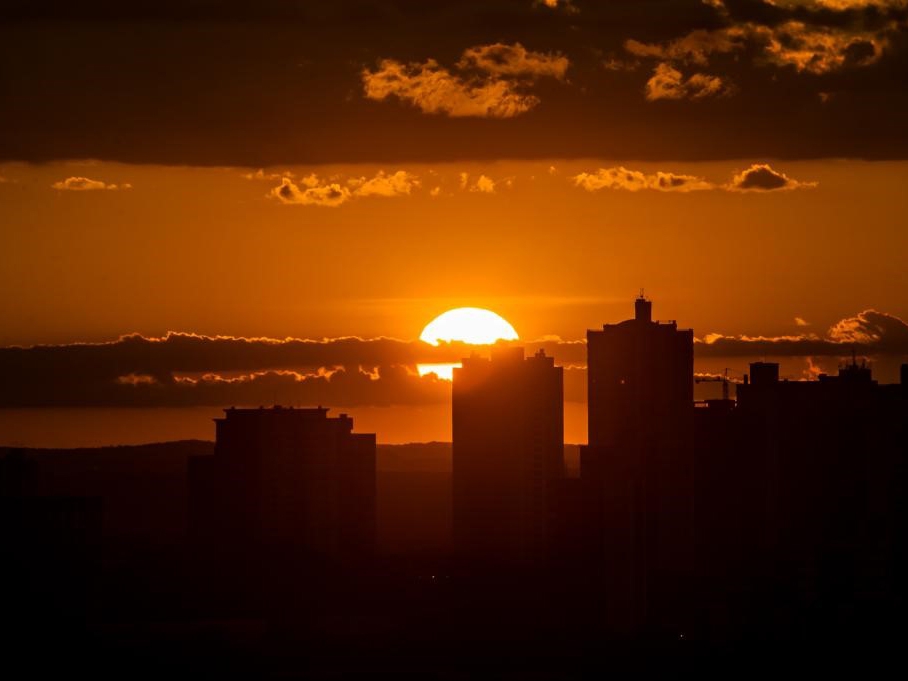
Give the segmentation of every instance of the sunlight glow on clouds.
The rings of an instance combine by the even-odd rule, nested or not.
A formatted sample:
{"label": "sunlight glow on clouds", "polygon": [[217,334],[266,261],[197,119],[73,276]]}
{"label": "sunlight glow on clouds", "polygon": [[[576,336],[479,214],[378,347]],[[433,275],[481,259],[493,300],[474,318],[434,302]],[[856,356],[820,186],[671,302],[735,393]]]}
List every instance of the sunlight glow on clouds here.
{"label": "sunlight glow on clouds", "polygon": [[349,189],[337,183],[320,184],[313,186],[307,186],[303,183],[303,189],[288,177],[283,177],[280,186],[273,188],[268,195],[285,204],[310,205],[329,207],[336,207],[347,201],[352,195]]}
{"label": "sunlight glow on clouds", "polygon": [[864,67],[879,60],[888,41],[888,33],[895,25],[873,31],[830,26],[809,25],[799,21],[790,20],[775,26],[769,26],[747,22],[712,30],[698,29],[676,39],[660,43],[645,43],[631,39],[624,42],[625,50],[636,57],[658,59],[664,63],[708,65],[712,56],[719,54],[742,53],[751,47],[758,55],[755,62],[781,67],[792,66],[799,72],[818,74],[828,73],[848,67]]}
{"label": "sunlight glow on clouds", "polygon": [[489,45],[477,46],[465,50],[457,65],[461,70],[478,69],[496,75],[541,77],[546,76],[563,79],[569,66],[569,60],[564,56],[553,53],[546,54],[527,50],[519,42],[512,45],[499,43]]}
{"label": "sunlight glow on clouds", "polygon": [[374,196],[391,197],[405,195],[409,195],[413,189],[419,187],[420,183],[416,176],[406,171],[401,170],[389,175],[380,170],[374,177],[368,179],[364,177],[347,181],[351,186],[355,187],[354,192],[355,196]]}
{"label": "sunlight glow on clouds", "polygon": [[[400,170],[392,174],[381,171],[371,178],[362,177],[349,179],[342,183],[336,179],[324,180],[313,173],[295,183],[292,174],[282,176],[280,185],[271,189],[268,196],[276,199],[285,204],[337,207],[353,198],[374,196],[385,197],[409,196],[413,190],[421,185],[417,176],[404,170]],[[270,177],[263,173],[261,177]]]}
{"label": "sunlight glow on clouds", "polygon": [[102,181],[92,179],[85,177],[69,177],[64,180],[59,181],[52,184],[52,188],[62,191],[82,191],[105,190],[112,190],[131,189],[132,185],[127,183],[119,184],[109,184]]}
{"label": "sunlight glow on clouds", "polygon": [[491,178],[485,175],[480,175],[475,182],[470,188],[470,191],[482,193],[495,193],[496,182]]}
{"label": "sunlight glow on clouds", "polygon": [[813,188],[817,186],[817,182],[805,182],[794,180],[783,173],[773,169],[767,164],[754,164],[745,170],[735,175],[730,183],[726,188],[730,191],[758,191],[791,190],[802,188]]}
{"label": "sunlight glow on clouds", "polygon": [[727,95],[733,93],[733,87],[725,80],[719,77],[697,72],[685,79],[681,71],[664,62],[657,65],[653,75],[646,83],[646,100],[653,101],[664,99],[691,99],[695,100],[710,97]]}
{"label": "sunlight glow on clouds", "polygon": [[442,114],[452,117],[510,118],[529,111],[539,103],[539,98],[523,91],[535,78],[548,77],[562,79],[569,65],[568,58],[557,54],[547,54],[526,50],[519,42],[512,45],[497,43],[490,45],[473,47],[465,50],[456,66],[462,73],[457,75],[431,58],[423,63],[406,64],[393,59],[383,59],[376,70],[364,69],[361,75],[366,98],[381,101],[392,96],[415,106],[425,113]]}
{"label": "sunlight glow on clouds", "polygon": [[764,0],[769,4],[785,8],[805,8],[810,10],[827,9],[840,11],[854,9],[861,9],[871,7],[886,9],[890,8],[895,9],[905,8],[908,4],[908,0]]}
{"label": "sunlight glow on clouds", "polygon": [[614,189],[634,192],[642,190],[673,191],[683,192],[713,189],[714,185],[699,177],[664,172],[660,171],[649,175],[620,166],[611,168],[600,168],[594,173],[581,173],[573,177],[574,185],[591,192],[603,189]]}
{"label": "sunlight glow on clouds", "polygon": [[767,164],[753,164],[742,172],[735,174],[728,184],[716,184],[701,177],[660,171],[650,174],[628,169],[622,166],[607,168],[600,168],[593,173],[580,173],[572,178],[575,185],[591,192],[605,189],[630,191],[653,190],[667,192],[685,192],[701,190],[720,190],[744,192],[757,191],[792,190],[802,188],[813,188],[817,186],[817,182],[804,182],[792,179],[783,173],[773,169]]}

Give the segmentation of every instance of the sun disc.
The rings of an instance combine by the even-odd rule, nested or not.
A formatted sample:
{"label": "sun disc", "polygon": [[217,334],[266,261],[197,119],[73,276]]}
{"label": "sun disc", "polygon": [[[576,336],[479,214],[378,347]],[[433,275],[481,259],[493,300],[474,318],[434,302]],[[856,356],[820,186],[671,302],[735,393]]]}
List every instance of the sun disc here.
{"label": "sun disc", "polygon": [[498,314],[486,309],[471,307],[464,307],[450,310],[440,315],[426,325],[420,336],[420,340],[436,346],[442,341],[448,342],[455,341],[479,345],[492,344],[499,340],[515,340],[519,338],[513,326]]}

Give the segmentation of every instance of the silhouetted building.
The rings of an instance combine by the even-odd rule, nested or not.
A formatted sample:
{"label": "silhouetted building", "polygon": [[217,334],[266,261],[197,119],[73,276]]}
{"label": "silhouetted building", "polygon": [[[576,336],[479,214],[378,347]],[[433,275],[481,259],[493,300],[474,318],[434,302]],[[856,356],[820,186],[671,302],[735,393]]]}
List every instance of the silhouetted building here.
{"label": "silhouetted building", "polygon": [[779,363],[759,361],[750,364],[750,370],[749,383],[759,386],[775,384],[779,382]]}
{"label": "silhouetted building", "polygon": [[604,611],[607,627],[631,633],[644,628],[678,628],[679,599],[690,564],[691,422],[693,407],[693,331],[678,329],[676,322],[653,322],[651,302],[641,296],[635,302],[635,318],[587,332],[589,445],[581,450],[581,476],[591,565],[601,566],[600,586],[605,596]]}
{"label": "silhouetted building", "polygon": [[711,399],[696,403],[693,414],[692,531],[693,576],[689,593],[695,635],[699,638],[724,640],[732,631],[739,635],[754,611],[754,600],[758,598],[758,568],[762,559],[760,547],[760,516],[752,510],[762,502],[762,486],[763,462],[757,457],[747,455],[743,450],[745,435],[742,431],[735,401],[730,399]]}
{"label": "silhouetted building", "polygon": [[51,495],[40,493],[40,465],[27,452],[13,450],[0,457],[0,583],[4,588],[0,622],[6,632],[19,631],[44,636],[56,631],[72,637],[85,622],[90,609],[95,573],[101,562],[102,501],[99,497]]}
{"label": "silhouetted building", "polygon": [[601,330],[587,331],[589,442],[590,448],[609,447],[646,437],[652,440],[673,435],[672,430],[680,415],[689,413],[693,402],[693,331],[679,330],[675,322],[652,321],[652,302],[642,297],[635,300],[635,318],[616,324],[605,324]]}
{"label": "silhouetted building", "polygon": [[276,407],[265,409],[227,409],[223,419],[216,419],[216,443],[214,456],[190,458],[190,524],[197,538],[238,547],[262,546],[314,557],[333,559],[371,551],[375,542],[376,506],[376,446],[374,434],[353,434],[353,420],[345,415],[329,419],[326,408],[302,409]]}
{"label": "silhouetted building", "polygon": [[563,368],[554,366],[554,359],[541,352],[525,359],[523,348],[494,348],[490,359],[475,357],[464,359],[462,367],[453,371],[453,524],[455,546],[462,555],[497,562],[527,561],[541,557],[551,539],[555,483],[563,477]]}
{"label": "silhouetted building", "polygon": [[900,385],[879,385],[872,377],[870,368],[853,360],[834,376],[820,374],[817,381],[780,381],[776,364],[752,363],[750,381],[737,387],[740,438],[739,453],[760,463],[759,473],[754,476],[762,490],[753,507],[761,532],[752,539],[761,556],[764,581],[783,610],[826,609],[816,613],[829,626],[872,601],[884,601],[905,588],[899,575],[905,566],[897,554],[904,552],[906,526],[905,475],[908,435],[908,400]]}

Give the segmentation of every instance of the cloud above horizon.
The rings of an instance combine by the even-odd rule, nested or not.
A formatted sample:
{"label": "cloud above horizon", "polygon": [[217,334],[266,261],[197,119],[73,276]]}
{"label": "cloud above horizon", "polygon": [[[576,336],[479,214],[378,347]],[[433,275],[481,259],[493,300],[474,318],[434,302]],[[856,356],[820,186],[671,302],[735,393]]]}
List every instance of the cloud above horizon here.
{"label": "cloud above horizon", "polygon": [[132,185],[127,183],[115,184],[80,176],[71,176],[64,180],[58,181],[52,184],[52,188],[61,191],[86,191],[109,190],[118,190],[131,189]]}
{"label": "cloud above horizon", "polygon": [[[313,173],[296,181],[291,173],[281,174],[281,184],[271,189],[267,196],[289,205],[305,205],[327,207],[337,207],[354,198],[367,197],[390,197],[409,196],[414,189],[421,185],[418,176],[403,170],[388,174],[381,170],[370,178],[364,176],[349,178],[345,180],[320,178],[317,174]],[[273,175],[260,172],[247,176],[256,179],[270,179]]]}
{"label": "cloud above horizon", "polygon": [[695,100],[711,97],[728,96],[734,92],[734,87],[726,80],[722,78],[703,73],[695,73],[685,78],[681,71],[664,62],[657,65],[652,76],[646,83],[646,97],[647,101],[688,99]]}
{"label": "cloud above horizon", "polygon": [[813,25],[797,20],[788,20],[773,26],[751,22],[732,23],[728,26],[713,30],[697,29],[678,38],[658,43],[647,43],[632,39],[625,40],[624,49],[637,58],[651,58],[674,64],[691,64],[701,67],[709,66],[714,56],[754,54],[753,60],[757,66],[792,67],[797,71],[818,75],[830,73],[846,68],[865,67],[877,62],[890,42],[891,35],[897,28],[897,24],[888,23],[874,30],[865,30],[852,27]]}
{"label": "cloud above horizon", "polygon": [[802,188],[813,188],[817,186],[818,182],[804,182],[795,180],[782,173],[773,169],[767,164],[752,164],[750,167],[735,175],[725,188],[731,191],[747,192],[752,191],[761,192],[783,190],[792,190]]}
{"label": "cloud above horizon", "polygon": [[854,351],[863,356],[887,356],[908,358],[908,323],[899,317],[872,309],[867,309],[855,315],[836,322],[823,336],[812,333],[778,336],[728,336],[718,333],[708,334],[695,342],[695,354],[702,357],[847,357]]}
{"label": "cloud above horizon", "polygon": [[683,192],[714,189],[716,186],[697,176],[658,171],[652,174],[647,174],[619,166],[610,168],[600,168],[593,173],[580,173],[572,178],[575,185],[591,192],[603,189],[623,190],[633,192],[644,190],[651,190],[669,192]]}
{"label": "cloud above horizon", "polygon": [[773,169],[767,164],[754,164],[734,176],[730,181],[724,184],[711,182],[702,177],[661,171],[649,174],[623,167],[600,168],[592,173],[580,173],[572,178],[573,184],[590,192],[606,189],[635,192],[643,190],[651,190],[665,192],[683,192],[710,190],[719,190],[741,192],[765,192],[817,187],[818,183],[797,181]]}
{"label": "cloud above horizon", "polygon": [[361,72],[364,94],[367,99],[381,101],[393,96],[416,107],[426,114],[442,114],[453,117],[510,118],[525,113],[535,107],[541,101],[538,97],[524,91],[538,78],[549,77],[562,80],[569,65],[568,59],[560,54],[529,51],[519,43],[510,44],[497,43],[466,48],[456,66],[457,73],[442,66],[434,58],[421,63],[405,63],[392,59],[382,59],[375,71],[367,68]]}
{"label": "cloud above horizon", "polygon": [[[433,375],[419,376],[415,365],[457,362],[483,347],[455,343],[433,346],[422,342],[381,338],[367,339],[352,337],[319,340],[248,338],[171,332],[159,338],[131,334],[109,342],[0,348],[0,371],[5,377],[0,389],[0,407],[99,406],[218,406],[269,403],[277,398],[286,403],[320,403],[338,406],[430,403],[449,399],[450,383],[437,380]],[[700,360],[719,358],[843,358],[855,352],[861,356],[903,361],[908,358],[908,323],[893,315],[870,309],[835,322],[824,335],[807,333],[779,336],[730,336],[712,332],[695,341],[695,356]],[[514,343],[525,348],[527,356],[542,350],[571,371],[568,399],[581,400],[585,382],[586,344],[584,340],[567,341],[554,337]]]}

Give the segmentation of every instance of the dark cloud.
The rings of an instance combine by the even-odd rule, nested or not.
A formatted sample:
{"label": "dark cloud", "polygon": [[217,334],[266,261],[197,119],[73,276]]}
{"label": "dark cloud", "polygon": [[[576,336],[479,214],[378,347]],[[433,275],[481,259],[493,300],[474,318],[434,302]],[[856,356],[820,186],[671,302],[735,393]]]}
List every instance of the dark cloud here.
{"label": "dark cloud", "polygon": [[[274,401],[279,395],[291,395],[294,403],[321,403],[346,405],[406,403],[438,399],[440,387],[429,377],[418,377],[416,364],[455,362],[471,354],[476,348],[457,343],[432,346],[420,341],[348,338],[317,340],[216,337],[171,332],[162,338],[147,338],[135,333],[107,343],[0,348],[0,407],[49,406],[118,406],[255,404]],[[531,353],[543,349],[567,364],[585,363],[584,343],[553,341],[521,343]]]}
{"label": "dark cloud", "polygon": [[[908,158],[908,140],[901,122],[908,116],[906,8],[899,2],[703,2],[701,0],[576,1],[554,4],[530,0],[339,0],[335,3],[237,0],[146,0],[129,3],[5,2],[0,10],[0,158],[32,161],[82,157],[126,162],[256,166],[364,161],[390,163],[457,159],[580,157],[654,159],[861,157]],[[653,89],[658,106],[646,100],[647,83],[663,63],[670,87]],[[376,100],[364,95],[362,73],[397,76],[377,81]],[[408,104],[376,101],[381,91]],[[603,63],[641,66],[610,71]],[[734,83],[734,96],[716,97]],[[824,104],[819,93],[835,93]]]}
{"label": "dark cloud", "polygon": [[539,104],[539,98],[523,91],[519,83],[506,79],[492,77],[476,78],[466,78],[451,72],[432,58],[423,63],[406,64],[392,59],[384,59],[375,70],[364,69],[362,73],[363,93],[368,99],[380,101],[393,97],[412,105],[427,114],[442,114],[455,118],[510,118],[526,113]]}
{"label": "dark cloud", "polygon": [[805,334],[774,337],[752,336],[727,336],[720,334],[709,334],[695,344],[695,355],[702,357],[841,357],[850,355],[853,351],[862,356],[879,356],[908,357],[908,324],[896,316],[870,309],[838,322],[829,329],[825,335]]}
{"label": "dark cloud", "polygon": [[[435,347],[419,341],[348,338],[317,340],[216,337],[171,333],[159,339],[130,334],[110,343],[0,348],[0,408],[98,406],[218,406],[280,403],[344,406],[440,403],[449,399],[450,383],[438,380],[434,375],[418,376],[416,364],[455,362],[477,350],[476,346],[445,344]],[[698,359],[776,357],[846,357],[853,351],[862,356],[901,361],[908,356],[908,325],[900,318],[872,309],[835,323],[824,335],[802,334],[779,337],[707,335],[695,343],[695,354]],[[551,339],[518,343],[528,355],[543,350],[565,368],[565,397],[572,402],[585,400],[586,342]]]}
{"label": "dark cloud", "polygon": [[563,79],[569,66],[569,60],[561,54],[536,52],[527,49],[519,43],[510,44],[496,43],[489,45],[472,47],[464,52],[458,66],[462,69],[476,69],[500,76],[553,77],[559,79]]}
{"label": "dark cloud", "polygon": [[393,59],[383,59],[375,70],[365,68],[361,74],[365,96],[370,99],[381,101],[393,96],[416,107],[426,114],[446,114],[451,117],[510,118],[531,111],[541,100],[536,96],[525,92],[527,82],[542,77],[563,79],[570,62],[565,56],[529,51],[519,43],[512,44],[495,43],[491,45],[476,46],[465,50],[456,65],[457,73],[445,68],[433,59],[420,63],[405,64]]}
{"label": "dark cloud", "polygon": [[[450,384],[431,375],[421,377],[407,367],[391,366],[366,370],[358,368],[339,368],[310,373],[281,370],[271,370],[238,375],[222,375],[210,372],[200,376],[176,376],[159,380],[149,376],[131,374],[96,388],[90,398],[90,404],[142,407],[159,406],[171,407],[284,404],[288,405],[381,406],[441,403],[450,398]],[[80,395],[72,395],[70,401],[80,400]]]}
{"label": "dark cloud", "polygon": [[322,183],[315,177],[315,184],[299,186],[289,177],[283,177],[280,185],[275,187],[270,191],[269,196],[276,199],[285,204],[310,205],[328,207],[336,207],[348,201],[352,195],[350,189],[334,182]]}
{"label": "dark cloud", "polygon": [[726,187],[729,191],[764,191],[791,190],[801,188],[811,188],[816,186],[816,182],[804,182],[793,179],[781,172],[775,170],[767,164],[754,164],[734,176],[732,180]]}
{"label": "dark cloud", "polygon": [[727,96],[734,92],[734,87],[727,81],[719,77],[703,73],[694,73],[686,77],[677,69],[666,63],[660,63],[656,67],[651,78],[646,82],[646,97],[647,101],[668,100],[679,100],[684,99],[697,100],[709,97]]}
{"label": "dark cloud", "polygon": [[789,180],[783,175],[774,171],[767,165],[761,165],[759,166],[754,166],[742,172],[733,182],[733,186],[742,190],[771,190],[782,189],[789,185]]}

